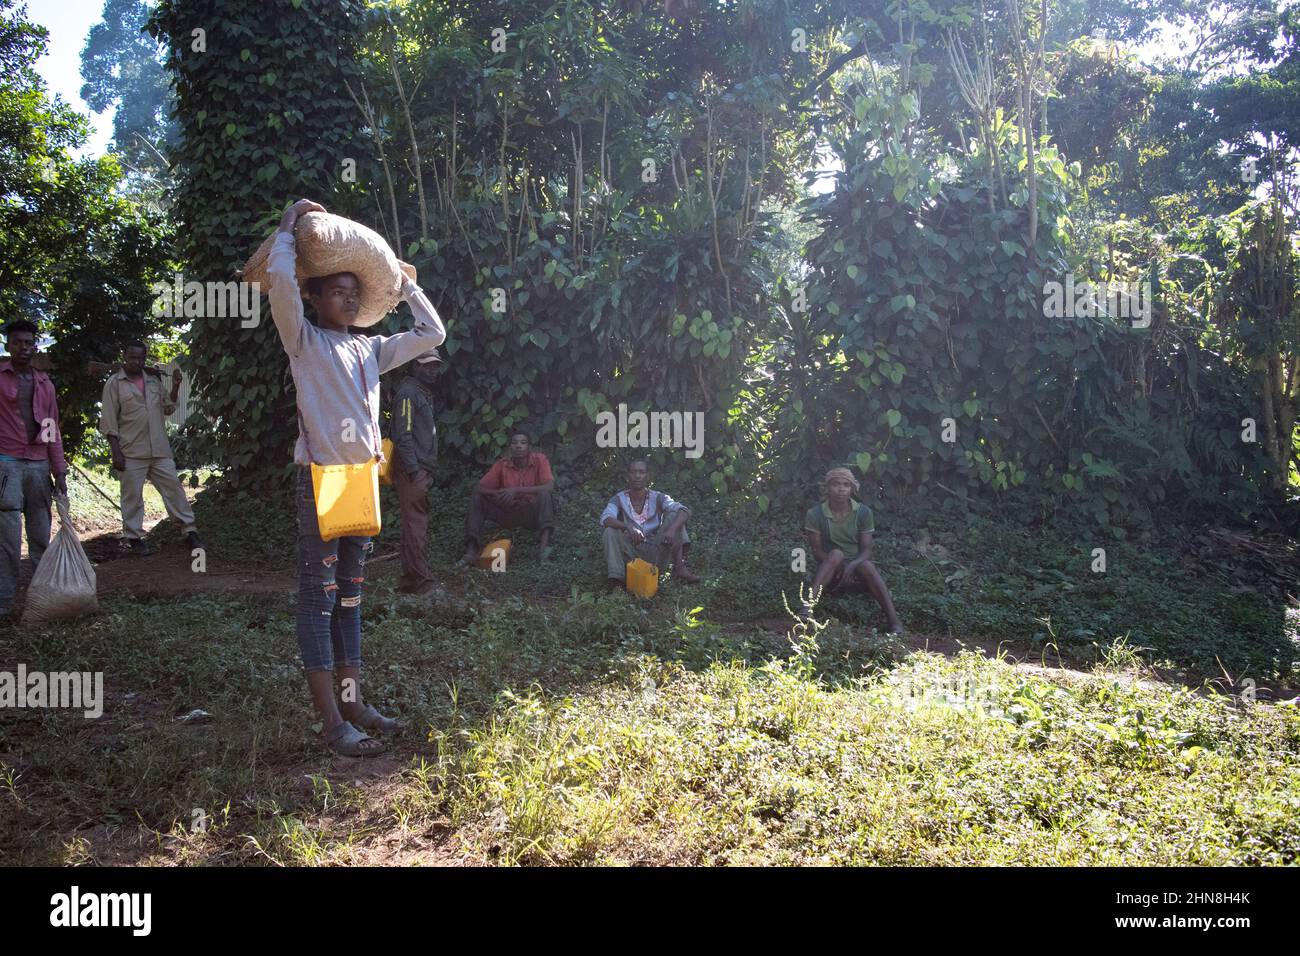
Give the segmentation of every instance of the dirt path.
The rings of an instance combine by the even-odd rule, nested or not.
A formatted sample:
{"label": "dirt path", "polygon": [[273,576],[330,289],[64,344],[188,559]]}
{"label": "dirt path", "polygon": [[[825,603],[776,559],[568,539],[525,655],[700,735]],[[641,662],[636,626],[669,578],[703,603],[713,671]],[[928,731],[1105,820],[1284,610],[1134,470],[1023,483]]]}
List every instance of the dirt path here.
{"label": "dirt path", "polygon": [[161,548],[154,555],[139,557],[126,551],[118,533],[99,534],[83,542],[87,554],[95,565],[100,595],[127,592],[142,600],[165,598],[202,592],[231,592],[254,595],[293,593],[294,586],[293,570],[289,565],[257,566],[224,560],[216,554],[206,555],[204,569],[201,573],[194,570],[191,552],[183,543],[177,542]]}

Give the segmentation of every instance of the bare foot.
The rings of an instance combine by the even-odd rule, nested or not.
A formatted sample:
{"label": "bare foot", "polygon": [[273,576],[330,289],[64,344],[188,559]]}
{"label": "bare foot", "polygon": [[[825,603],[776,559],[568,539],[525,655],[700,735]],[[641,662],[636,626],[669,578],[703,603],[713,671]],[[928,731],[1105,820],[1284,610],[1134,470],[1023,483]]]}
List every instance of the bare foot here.
{"label": "bare foot", "polygon": [[672,577],[674,581],[683,584],[691,585],[700,583],[700,578],[686,570],[684,566],[673,568]]}

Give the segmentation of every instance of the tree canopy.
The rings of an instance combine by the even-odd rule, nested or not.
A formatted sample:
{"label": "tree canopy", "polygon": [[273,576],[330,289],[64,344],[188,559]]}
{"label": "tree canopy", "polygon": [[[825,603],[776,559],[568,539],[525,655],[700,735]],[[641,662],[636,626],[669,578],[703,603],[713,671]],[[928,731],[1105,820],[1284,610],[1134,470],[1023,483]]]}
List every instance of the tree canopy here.
{"label": "tree canopy", "polygon": [[[343,2],[275,0],[256,9],[224,0],[166,0],[153,10],[146,39],[131,33],[141,5],[107,0],[108,25],[87,44],[88,83],[106,97],[142,94],[120,125],[163,137],[148,49],[156,41],[171,79],[175,136],[167,145],[180,259],[188,278],[228,279],[289,201],[305,194],[378,229],[412,263],[449,326],[441,428],[452,451],[465,459],[489,459],[521,420],[579,469],[611,457],[589,439],[597,412],[618,406],[704,412],[708,441],[700,460],[664,456],[664,468],[705,489],[754,488],[760,503],[803,495],[808,476],[830,462],[853,462],[878,492],[1022,498],[1048,506],[1074,502],[1117,533],[1153,521],[1175,496],[1237,521],[1272,513],[1296,493],[1300,370],[1295,295],[1295,5],[1257,0],[1052,0],[1045,2],[750,0],[733,4],[631,0]],[[270,328],[202,318],[187,333],[202,409],[191,430],[199,452],[224,466],[226,482],[257,491],[284,468],[294,427],[285,370]],[[1183,41],[1140,59],[1137,46],[1163,36]]]}

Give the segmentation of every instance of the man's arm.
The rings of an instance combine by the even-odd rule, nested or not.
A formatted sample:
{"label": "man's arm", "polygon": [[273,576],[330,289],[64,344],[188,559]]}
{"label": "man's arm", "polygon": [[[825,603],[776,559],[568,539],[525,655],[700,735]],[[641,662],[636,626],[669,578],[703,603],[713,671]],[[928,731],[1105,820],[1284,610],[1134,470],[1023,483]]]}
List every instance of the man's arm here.
{"label": "man's arm", "polygon": [[108,435],[107,440],[110,446],[112,462],[113,468],[118,471],[125,471],[125,458],[120,445],[119,435]]}
{"label": "man's arm", "polygon": [[609,501],[609,502],[603,510],[600,517],[600,523],[602,527],[609,527],[625,531],[627,527],[625,523],[618,519],[617,495]]}
{"label": "man's arm", "polygon": [[393,438],[397,459],[395,463],[413,480],[417,477],[420,467],[417,456],[413,431],[413,419],[414,413],[413,400],[407,388],[397,392],[397,403],[393,415]]}
{"label": "man's arm", "polygon": [[119,404],[116,383],[111,375],[104,387],[101,399],[101,416],[98,430],[105,436],[110,446],[113,469],[120,471],[125,470],[125,458],[121,448],[119,436]]}
{"label": "man's arm", "polygon": [[638,544],[646,540],[645,532],[635,523],[622,521],[617,517],[618,513],[617,496],[615,496],[607,505],[601,516],[601,522],[602,526],[621,530]]}
{"label": "man's arm", "polygon": [[827,552],[822,541],[820,532],[816,530],[805,528],[804,533],[805,539],[817,562],[820,563],[826,560]]}
{"label": "man's arm", "polygon": [[414,318],[413,329],[390,336],[375,337],[376,356],[381,374],[406,363],[442,344],[446,338],[446,330],[440,318],[418,284],[408,278],[404,278],[402,289],[404,299],[410,307]]}
{"label": "man's arm", "polygon": [[493,494],[499,491],[501,487],[501,481],[502,461],[499,460],[491,466],[486,474],[482,477],[478,483],[477,488],[481,493],[488,494]]}
{"label": "man's arm", "polygon": [[690,514],[689,509],[679,503],[673,501],[665,495],[664,514],[672,514],[672,518],[663,531],[663,537],[670,541],[676,541]]}
{"label": "man's arm", "polygon": [[111,439],[116,438],[119,431],[119,406],[117,392],[114,377],[110,376],[109,380],[105,383],[101,397],[101,414],[99,424],[99,431]]}
{"label": "man's arm", "polygon": [[662,495],[662,508],[665,513],[671,510],[675,511],[679,511],[686,516],[690,516],[690,509],[682,503],[674,500],[669,494],[660,492]]}
{"label": "man's arm", "polygon": [[872,554],[873,533],[869,531],[861,531],[858,536],[859,546],[859,554],[854,558],[854,563],[872,560]]}
{"label": "man's arm", "polygon": [[537,493],[538,492],[549,491],[553,489],[553,481],[549,481],[545,483],[533,486],[524,486],[513,487],[507,490],[517,494]]}
{"label": "man's arm", "polygon": [[[51,472],[57,491],[62,495],[67,496],[66,476],[68,467],[64,454],[61,432],[58,425],[59,415],[57,396],[51,401],[54,433],[53,439],[49,444],[47,453]],[[49,383],[52,391],[53,384]]]}
{"label": "man's arm", "polygon": [[172,373],[172,387],[169,396],[164,397],[162,403],[162,409],[164,416],[168,416],[174,413],[177,407],[179,390],[182,378],[182,374],[178,366]]}

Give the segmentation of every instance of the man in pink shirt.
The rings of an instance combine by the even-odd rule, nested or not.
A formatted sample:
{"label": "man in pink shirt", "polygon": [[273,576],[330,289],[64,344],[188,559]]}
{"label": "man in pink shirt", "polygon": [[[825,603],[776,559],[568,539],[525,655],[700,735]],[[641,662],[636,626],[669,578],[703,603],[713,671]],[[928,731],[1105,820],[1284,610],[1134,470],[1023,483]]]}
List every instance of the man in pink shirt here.
{"label": "man in pink shirt", "polygon": [[55,389],[50,377],[31,366],[37,351],[38,326],[28,320],[12,321],[5,331],[9,359],[0,362],[0,617],[9,614],[18,581],[23,527],[25,522],[28,549],[33,569],[38,565],[50,541],[52,491],[67,496],[66,472]]}

